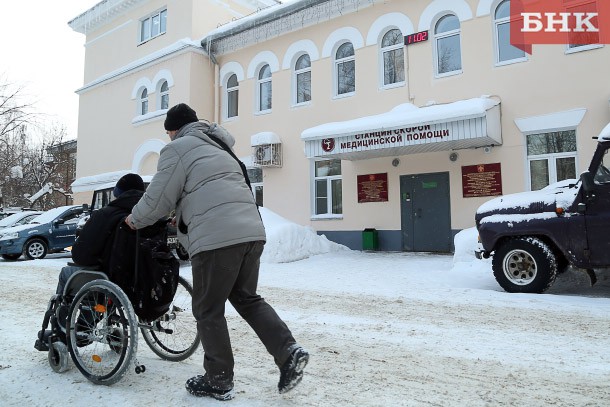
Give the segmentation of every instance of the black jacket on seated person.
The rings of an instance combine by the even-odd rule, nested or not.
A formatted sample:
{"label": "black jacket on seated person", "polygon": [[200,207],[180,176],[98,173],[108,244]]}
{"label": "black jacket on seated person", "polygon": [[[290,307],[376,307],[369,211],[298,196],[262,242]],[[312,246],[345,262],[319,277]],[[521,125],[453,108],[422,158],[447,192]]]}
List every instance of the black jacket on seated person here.
{"label": "black jacket on seated person", "polygon": [[72,249],[72,258],[75,263],[80,266],[97,266],[101,267],[102,271],[107,272],[110,258],[113,239],[113,235],[118,225],[124,218],[130,214],[132,209],[142,196],[144,192],[136,189],[132,189],[124,192],[105,207],[93,212],[90,218],[85,224]]}

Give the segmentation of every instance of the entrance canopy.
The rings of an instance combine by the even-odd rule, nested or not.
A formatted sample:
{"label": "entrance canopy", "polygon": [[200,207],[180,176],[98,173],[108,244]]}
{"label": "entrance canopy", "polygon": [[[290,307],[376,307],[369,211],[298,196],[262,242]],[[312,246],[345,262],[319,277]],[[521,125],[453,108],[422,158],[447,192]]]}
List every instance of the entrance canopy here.
{"label": "entrance canopy", "polygon": [[386,113],[340,122],[328,123],[304,130],[301,136],[305,143],[305,151],[307,158],[334,158],[348,160],[357,160],[389,156],[394,156],[437,151],[445,151],[498,145],[502,145],[500,117],[500,100],[496,98],[480,97],[451,103],[428,106],[419,108],[409,103],[400,105]]}
{"label": "entrance canopy", "polygon": [[[96,175],[83,177],[77,179],[71,184],[71,188],[74,193],[99,190],[110,188],[114,188],[118,180],[124,175],[130,172],[129,170],[122,170],[113,172],[101,173]],[[151,183],[152,175],[142,176],[145,183]]]}

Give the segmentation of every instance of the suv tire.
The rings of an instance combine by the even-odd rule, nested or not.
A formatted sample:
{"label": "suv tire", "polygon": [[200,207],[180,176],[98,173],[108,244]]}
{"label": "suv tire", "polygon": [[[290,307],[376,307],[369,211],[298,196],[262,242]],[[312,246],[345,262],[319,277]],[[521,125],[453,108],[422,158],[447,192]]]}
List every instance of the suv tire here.
{"label": "suv tire", "polygon": [[492,262],[492,266],[495,278],[501,287],[509,293],[541,293],[547,290],[554,282],[558,271],[558,266],[556,258],[551,248],[540,239],[533,237],[520,237],[504,241],[495,251]]}

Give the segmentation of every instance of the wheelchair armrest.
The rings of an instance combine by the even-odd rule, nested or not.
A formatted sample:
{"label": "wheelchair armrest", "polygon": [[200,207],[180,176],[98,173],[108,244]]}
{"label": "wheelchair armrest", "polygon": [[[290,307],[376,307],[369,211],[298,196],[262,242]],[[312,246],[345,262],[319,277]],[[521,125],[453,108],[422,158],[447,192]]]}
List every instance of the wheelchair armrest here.
{"label": "wheelchair armrest", "polygon": [[73,262],[68,262],[67,265],[70,266],[74,266],[78,267],[82,270],[91,271],[102,271],[102,269],[101,265],[89,266],[83,266],[77,263]]}

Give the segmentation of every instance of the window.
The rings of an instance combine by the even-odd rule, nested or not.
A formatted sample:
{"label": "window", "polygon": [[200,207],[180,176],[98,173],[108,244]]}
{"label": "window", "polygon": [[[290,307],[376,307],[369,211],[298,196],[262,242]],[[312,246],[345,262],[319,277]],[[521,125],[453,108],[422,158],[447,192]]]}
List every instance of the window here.
{"label": "window", "polygon": [[460,30],[460,23],[458,19],[455,15],[446,15],[439,19],[435,27],[435,41],[436,63],[436,75],[443,76],[450,74],[460,73],[462,69],[461,57]]}
{"label": "window", "polygon": [[148,94],[147,89],[143,89],[140,94],[139,101],[139,112],[137,112],[141,115],[144,115],[148,113]]}
{"label": "window", "polygon": [[227,82],[226,90],[227,94],[226,101],[226,118],[236,117],[238,114],[238,97],[239,95],[238,82],[236,74],[232,74],[229,78]]}
{"label": "window", "polygon": [[308,54],[303,54],[296,60],[294,72],[295,78],[295,104],[299,104],[309,102],[311,99],[311,62]]}
{"label": "window", "polygon": [[336,85],[336,95],[346,95],[355,92],[355,57],[353,45],[349,42],[346,42],[339,47],[335,55]]}
{"label": "window", "polygon": [[575,130],[570,130],[566,131],[551,132],[527,135],[527,151],[529,168],[530,190],[538,190],[543,188],[550,184],[567,179],[571,179],[576,178],[576,137]]}
{"label": "window", "polygon": [[[581,51],[601,47],[600,41],[599,32],[592,32],[584,30],[582,31],[570,31],[568,34],[569,45],[567,47],[568,52]],[[598,13],[597,6],[597,1],[593,0],[568,0],[563,3],[574,3],[573,5],[567,4],[566,11],[569,13],[584,13],[585,15],[588,13]],[[596,27],[599,27],[599,23],[598,16],[591,17],[590,24]]]}
{"label": "window", "polygon": [[259,207],[263,207],[263,172],[261,168],[248,168],[247,173],[250,180],[252,191],[256,202]]}
{"label": "window", "polygon": [[258,94],[258,111],[262,112],[270,110],[272,106],[272,92],[271,71],[268,63],[260,69],[258,77],[258,84],[257,88]]}
{"label": "window", "polygon": [[500,2],[495,11],[494,18],[494,25],[496,45],[496,64],[502,64],[527,60],[526,59],[525,52],[511,45],[510,40],[510,0],[505,0]]}
{"label": "window", "polygon": [[381,44],[381,49],[383,65],[383,86],[386,86],[405,82],[405,71],[404,48],[404,38],[401,31],[397,29],[392,29],[383,36]]}
{"label": "window", "polygon": [[160,108],[163,109],[168,109],[169,107],[169,89],[168,82],[164,81],[161,86],[160,91]]}
{"label": "window", "polygon": [[314,215],[338,215],[342,214],[342,190],[341,161],[339,160],[314,161]]}
{"label": "window", "polygon": [[144,42],[150,39],[160,35],[166,32],[167,10],[163,10],[145,19],[141,20],[140,25],[140,42]]}

